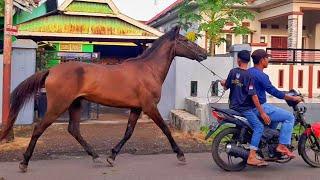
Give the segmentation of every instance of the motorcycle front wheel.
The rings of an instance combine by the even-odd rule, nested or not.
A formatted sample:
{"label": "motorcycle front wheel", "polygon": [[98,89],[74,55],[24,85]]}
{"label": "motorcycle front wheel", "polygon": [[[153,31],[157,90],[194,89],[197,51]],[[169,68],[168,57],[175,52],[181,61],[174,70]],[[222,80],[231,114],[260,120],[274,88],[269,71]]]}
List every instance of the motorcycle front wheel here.
{"label": "motorcycle front wheel", "polygon": [[246,160],[239,157],[235,157],[228,154],[227,151],[227,145],[239,145],[238,139],[239,139],[240,132],[241,131],[235,128],[228,128],[223,130],[222,130],[214,139],[212,143],[212,153],[213,159],[218,166],[223,169],[227,171],[240,171],[246,167]]}
{"label": "motorcycle front wheel", "polygon": [[304,161],[312,167],[314,167],[319,168],[320,166],[320,160],[319,162],[320,154],[320,150],[315,143],[316,140],[314,136],[308,136],[305,134],[304,134],[300,137],[299,141],[298,148],[299,153],[302,157]]}

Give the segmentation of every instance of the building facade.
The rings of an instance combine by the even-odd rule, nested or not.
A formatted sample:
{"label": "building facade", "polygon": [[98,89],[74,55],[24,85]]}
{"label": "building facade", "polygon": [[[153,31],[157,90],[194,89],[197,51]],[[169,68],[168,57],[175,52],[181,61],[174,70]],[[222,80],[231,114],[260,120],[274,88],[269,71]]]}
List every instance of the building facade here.
{"label": "building facade", "polygon": [[[275,64],[271,63],[269,67],[266,71],[269,75],[272,82],[281,90],[296,89],[309,97],[318,97],[320,94],[320,68],[317,64],[320,60],[320,1],[316,0],[251,0],[246,7],[255,15],[254,21],[248,20],[243,22],[243,25],[248,27],[252,32],[249,34],[236,36],[232,31],[233,23],[227,24],[222,33],[228,41],[215,48],[215,54],[224,54],[229,53],[231,46],[235,44],[251,44],[252,50],[259,49],[276,48],[285,49],[289,48],[298,49],[312,49],[312,51],[306,51],[302,50],[294,52],[289,50],[269,51],[277,60],[286,61],[292,61],[292,54],[298,52],[294,55],[298,60],[312,62],[307,64],[299,63],[294,65],[287,63],[279,63]],[[183,0],[178,0],[146,23],[162,31],[166,31],[178,23],[178,15],[179,7],[183,2]],[[206,38],[201,38],[196,41],[201,46],[208,49],[209,45]]]}

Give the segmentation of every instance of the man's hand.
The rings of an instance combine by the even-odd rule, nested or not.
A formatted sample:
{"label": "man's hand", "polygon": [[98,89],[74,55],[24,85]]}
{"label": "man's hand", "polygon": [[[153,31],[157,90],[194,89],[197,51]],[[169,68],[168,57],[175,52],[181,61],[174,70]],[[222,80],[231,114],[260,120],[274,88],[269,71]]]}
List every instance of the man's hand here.
{"label": "man's hand", "polygon": [[266,125],[270,125],[271,121],[268,115],[264,112],[262,114],[261,112],[261,117]]}
{"label": "man's hand", "polygon": [[226,80],[221,80],[220,83],[224,88],[226,85]]}
{"label": "man's hand", "polygon": [[286,95],[285,98],[287,100],[294,101],[299,103],[304,101],[303,97],[299,96],[294,96]]}
{"label": "man's hand", "polygon": [[299,103],[304,101],[303,97],[299,96],[293,96],[293,101],[299,102]]}

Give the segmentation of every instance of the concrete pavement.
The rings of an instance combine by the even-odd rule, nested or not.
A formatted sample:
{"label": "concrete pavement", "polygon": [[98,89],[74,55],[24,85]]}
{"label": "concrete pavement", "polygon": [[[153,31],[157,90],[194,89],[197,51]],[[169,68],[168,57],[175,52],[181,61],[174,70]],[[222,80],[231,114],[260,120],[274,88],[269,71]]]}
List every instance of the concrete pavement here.
{"label": "concrete pavement", "polygon": [[188,162],[186,165],[179,165],[174,154],[144,155],[121,154],[116,161],[116,167],[108,167],[94,164],[90,158],[86,156],[72,157],[60,157],[55,160],[51,160],[31,161],[28,172],[24,174],[19,172],[17,162],[6,162],[0,163],[0,180],[2,176],[6,180],[94,180],[181,180],[209,180],[216,179],[231,180],[257,179],[262,180],[266,179],[297,180],[320,180],[320,169],[309,168],[300,157],[287,164],[278,164],[272,163],[266,168],[255,168],[249,167],[241,172],[226,172],[222,170],[214,164],[210,153],[197,153],[195,154],[185,154]]}

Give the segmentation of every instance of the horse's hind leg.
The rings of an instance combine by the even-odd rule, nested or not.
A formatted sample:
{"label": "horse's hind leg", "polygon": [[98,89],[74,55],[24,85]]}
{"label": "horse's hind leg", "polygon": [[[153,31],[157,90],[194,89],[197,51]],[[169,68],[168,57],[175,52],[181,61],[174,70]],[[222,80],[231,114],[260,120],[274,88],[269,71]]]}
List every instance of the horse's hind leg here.
{"label": "horse's hind leg", "polygon": [[70,119],[68,127],[68,131],[79,143],[90,156],[92,156],[92,157],[94,161],[98,160],[99,156],[94,150],[83,138],[80,133],[80,127],[79,129],[81,114],[81,101],[82,100],[78,99],[74,101],[69,108],[69,111]]}
{"label": "horse's hind leg", "polygon": [[66,109],[69,105],[68,106],[65,102],[64,104],[57,102],[49,102],[48,100],[48,110],[44,118],[39,123],[38,122],[34,128],[33,134],[28,147],[25,153],[23,154],[24,158],[19,167],[22,172],[26,172],[27,170],[28,164],[31,157],[33,153],[36,143],[39,138],[43,133]]}
{"label": "horse's hind leg", "polygon": [[114,162],[115,159],[117,155],[120,151],[123,146],[130,138],[133,132],[138,119],[140,115],[142,110],[139,108],[132,108],[130,114],[128,122],[126,131],[124,136],[122,140],[112,149],[112,153],[107,160],[110,165],[113,166]]}

